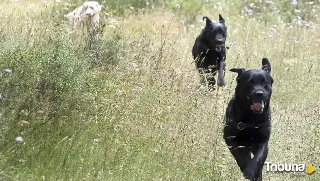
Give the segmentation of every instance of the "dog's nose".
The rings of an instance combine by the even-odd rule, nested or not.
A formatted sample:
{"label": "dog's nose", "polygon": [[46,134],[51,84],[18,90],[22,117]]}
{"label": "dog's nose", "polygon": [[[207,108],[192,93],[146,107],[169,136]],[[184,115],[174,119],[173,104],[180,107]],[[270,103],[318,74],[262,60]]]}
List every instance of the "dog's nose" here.
{"label": "dog's nose", "polygon": [[259,91],[254,92],[254,96],[258,97],[262,97],[264,95],[263,91],[259,90]]}
{"label": "dog's nose", "polygon": [[223,44],[223,40],[222,39],[218,39],[216,40],[217,44]]}

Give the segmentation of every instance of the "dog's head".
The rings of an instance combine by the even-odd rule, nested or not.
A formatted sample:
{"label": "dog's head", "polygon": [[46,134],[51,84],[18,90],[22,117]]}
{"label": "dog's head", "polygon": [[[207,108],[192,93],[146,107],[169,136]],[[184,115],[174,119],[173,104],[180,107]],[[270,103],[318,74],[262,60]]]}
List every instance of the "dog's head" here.
{"label": "dog's head", "polygon": [[101,7],[98,2],[92,1],[87,1],[89,2],[85,2],[82,7],[82,13],[80,14],[85,15],[87,15],[92,16],[96,14],[99,14],[101,10]]}
{"label": "dog's head", "polygon": [[263,112],[265,107],[269,105],[272,92],[273,79],[271,75],[271,64],[267,58],[262,58],[262,69],[260,70],[254,69],[250,70],[246,70],[242,68],[234,68],[229,71],[238,73],[237,79],[236,96],[248,106],[249,106],[251,110],[255,113],[259,114]]}
{"label": "dog's head", "polygon": [[204,37],[209,44],[210,47],[208,48],[212,49],[216,50],[214,51],[221,52],[225,47],[225,43],[227,36],[227,28],[225,25],[225,21],[221,15],[219,13],[219,22],[217,23],[213,23],[207,16],[203,17],[203,20],[206,19],[206,26],[204,29],[205,37]]}

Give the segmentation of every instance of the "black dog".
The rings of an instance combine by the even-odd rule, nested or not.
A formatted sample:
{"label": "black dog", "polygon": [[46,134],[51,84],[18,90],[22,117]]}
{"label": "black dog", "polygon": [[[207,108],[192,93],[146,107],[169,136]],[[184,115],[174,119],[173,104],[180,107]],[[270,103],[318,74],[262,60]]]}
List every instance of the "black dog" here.
{"label": "black dog", "polygon": [[[254,181],[262,181],[262,171],[268,152],[268,143],[271,131],[271,125],[270,101],[272,90],[273,79],[270,74],[271,70],[270,62],[266,58],[262,58],[262,70],[247,70],[240,68],[234,68],[229,71],[238,73],[237,80],[237,85],[235,90],[235,94],[230,101],[226,110],[226,117],[224,131],[224,139],[242,172],[245,178]],[[254,155],[251,159],[251,153]]]}
{"label": "black dog", "polygon": [[201,31],[200,35],[196,38],[195,43],[192,50],[192,54],[196,62],[196,66],[200,74],[204,73],[210,75],[206,77],[208,81],[209,85],[215,85],[215,81],[214,77],[216,74],[217,69],[218,71],[218,83],[217,81],[218,86],[222,86],[226,84],[224,79],[226,62],[225,64],[226,54],[226,50],[225,43],[227,36],[227,28],[225,25],[225,21],[219,13],[219,23],[214,23],[207,17],[203,17],[203,20],[206,19],[206,27]]}

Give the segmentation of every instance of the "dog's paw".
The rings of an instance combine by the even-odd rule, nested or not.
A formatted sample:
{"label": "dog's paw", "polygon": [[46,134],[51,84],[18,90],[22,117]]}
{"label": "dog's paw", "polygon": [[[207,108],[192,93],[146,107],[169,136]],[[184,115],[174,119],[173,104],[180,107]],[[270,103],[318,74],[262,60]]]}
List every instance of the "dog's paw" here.
{"label": "dog's paw", "polygon": [[217,84],[217,85],[221,87],[225,85],[225,81],[221,79],[218,79]]}
{"label": "dog's paw", "polygon": [[256,174],[256,169],[253,165],[249,163],[243,172],[243,175],[245,178],[250,180],[255,178]]}
{"label": "dog's paw", "polygon": [[254,179],[255,175],[255,170],[251,168],[246,168],[243,173],[243,176],[247,179],[252,180],[250,179]]}

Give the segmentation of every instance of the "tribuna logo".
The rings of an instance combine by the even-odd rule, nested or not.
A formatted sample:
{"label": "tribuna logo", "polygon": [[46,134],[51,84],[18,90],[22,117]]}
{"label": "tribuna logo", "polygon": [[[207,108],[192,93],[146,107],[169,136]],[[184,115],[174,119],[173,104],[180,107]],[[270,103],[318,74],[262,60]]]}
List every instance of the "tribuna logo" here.
{"label": "tribuna logo", "polygon": [[306,164],[294,164],[286,163],[282,163],[276,162],[278,163],[265,162],[266,168],[267,171],[284,172],[282,171],[289,172],[305,172],[306,170]]}

